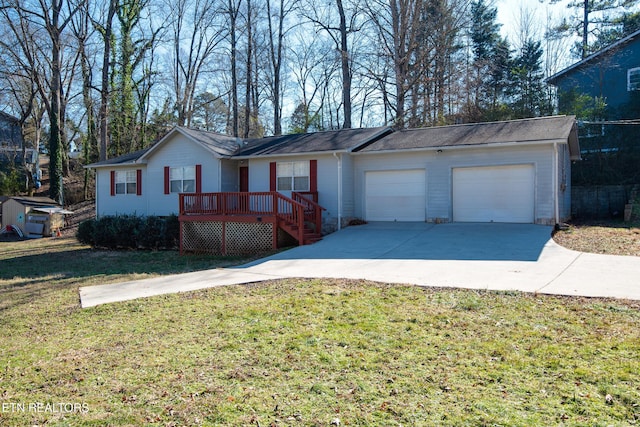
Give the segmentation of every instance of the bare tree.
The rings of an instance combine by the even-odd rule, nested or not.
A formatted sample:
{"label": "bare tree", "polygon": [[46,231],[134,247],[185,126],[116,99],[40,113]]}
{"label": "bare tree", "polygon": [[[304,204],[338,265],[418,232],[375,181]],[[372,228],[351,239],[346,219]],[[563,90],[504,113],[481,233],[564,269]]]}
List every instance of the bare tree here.
{"label": "bare tree", "polygon": [[268,31],[267,35],[268,43],[268,60],[267,89],[269,92],[273,108],[273,131],[274,135],[278,135],[282,134],[282,90],[283,86],[282,81],[282,76],[285,57],[285,37],[292,27],[287,25],[287,18],[298,7],[298,0],[277,0],[277,7],[272,4],[272,0],[266,0],[266,7]]}
{"label": "bare tree", "polygon": [[[113,25],[118,5],[118,0],[106,0],[106,11],[102,11],[102,18],[92,17],[92,22],[94,26],[98,31],[101,37],[102,45],[102,60],[100,84],[100,105],[98,114],[99,132],[99,160],[103,161],[107,159],[108,153],[110,134],[109,124],[110,88],[110,79],[112,66],[111,62],[111,58],[113,46]],[[87,15],[91,16],[90,11]]]}
{"label": "bare tree", "polygon": [[[13,48],[19,49],[27,67],[35,71],[34,80],[46,108],[50,126],[49,145],[50,164],[49,168],[50,180],[50,197],[63,204],[63,159],[65,152],[63,148],[65,139],[64,132],[65,102],[64,94],[62,53],[65,48],[64,39],[65,30],[79,7],[71,1],[57,0],[40,0],[32,2],[23,2],[16,0],[7,1],[2,9],[6,24],[15,38],[16,44]],[[45,57],[48,61],[42,62]]]}
{"label": "bare tree", "polygon": [[[350,36],[361,30],[363,15],[357,3],[345,5],[342,0],[335,0],[335,5],[331,4],[312,3],[307,7],[306,18],[318,28],[328,34],[333,41],[338,54],[341,73],[341,93],[343,117],[342,128],[352,128],[352,95],[351,90],[354,64],[350,42]],[[337,23],[333,14],[338,14]]]}
{"label": "bare tree", "polygon": [[322,38],[309,38],[303,34],[299,34],[290,51],[291,69],[297,85],[299,93],[295,96],[298,114],[290,130],[297,133],[305,133],[311,130],[321,130],[332,127],[326,125],[321,117],[325,104],[326,87],[334,79],[330,78],[337,70],[331,54],[332,53]]}
{"label": "bare tree", "polygon": [[218,21],[217,5],[214,0],[176,0],[166,2],[166,7],[170,9],[171,18],[170,22],[172,51],[172,69],[173,87],[176,103],[178,126],[191,126],[196,92],[203,74],[212,68],[210,62],[226,35],[222,23]]}

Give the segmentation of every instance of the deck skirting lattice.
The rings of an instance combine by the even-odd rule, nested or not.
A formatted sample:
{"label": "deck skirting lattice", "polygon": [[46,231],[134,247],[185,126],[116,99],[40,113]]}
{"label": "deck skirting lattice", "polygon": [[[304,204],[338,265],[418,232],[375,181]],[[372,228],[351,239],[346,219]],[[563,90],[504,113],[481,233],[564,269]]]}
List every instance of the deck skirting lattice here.
{"label": "deck skirting lattice", "polygon": [[230,222],[216,221],[183,221],[180,223],[181,229],[181,251],[188,253],[207,253],[219,255],[234,255],[253,254],[268,251],[273,248],[273,223]]}

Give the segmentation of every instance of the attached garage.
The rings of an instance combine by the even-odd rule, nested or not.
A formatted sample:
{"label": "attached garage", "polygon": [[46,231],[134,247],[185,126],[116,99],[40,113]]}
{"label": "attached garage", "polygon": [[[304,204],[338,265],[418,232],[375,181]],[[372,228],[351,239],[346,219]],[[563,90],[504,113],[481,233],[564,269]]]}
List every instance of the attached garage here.
{"label": "attached garage", "polygon": [[366,221],[425,221],[426,215],[426,171],[421,169],[403,170],[367,171],[365,175],[365,204],[366,208],[365,217]]}
{"label": "attached garage", "polygon": [[517,223],[535,223],[535,170],[533,164],[525,164],[521,165],[493,166],[453,168],[453,222],[494,222]]}

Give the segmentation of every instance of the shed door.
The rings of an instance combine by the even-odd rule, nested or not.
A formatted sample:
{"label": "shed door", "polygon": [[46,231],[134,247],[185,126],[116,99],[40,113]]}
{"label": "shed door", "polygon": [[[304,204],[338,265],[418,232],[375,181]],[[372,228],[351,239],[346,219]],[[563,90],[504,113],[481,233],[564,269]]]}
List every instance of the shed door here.
{"label": "shed door", "polygon": [[510,165],[506,166],[460,168],[453,168],[453,221],[458,222],[491,222],[534,223],[535,195],[534,188],[535,182],[534,165]]}
{"label": "shed door", "polygon": [[425,221],[426,213],[426,173],[424,169],[416,169],[414,170],[370,171],[365,173],[365,202],[366,206],[365,219],[369,221]]}

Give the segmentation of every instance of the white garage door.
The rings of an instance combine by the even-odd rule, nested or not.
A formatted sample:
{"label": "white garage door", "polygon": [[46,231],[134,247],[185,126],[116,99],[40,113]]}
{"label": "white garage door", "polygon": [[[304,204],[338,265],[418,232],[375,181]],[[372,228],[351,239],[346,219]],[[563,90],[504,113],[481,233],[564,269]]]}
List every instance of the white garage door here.
{"label": "white garage door", "polygon": [[458,222],[493,222],[534,223],[534,165],[512,165],[507,166],[460,168],[454,168],[453,173],[453,221]]}
{"label": "white garage door", "polygon": [[366,207],[365,220],[370,221],[425,221],[426,213],[426,173],[424,169],[416,169],[414,170],[370,171],[365,174],[365,199]]}

